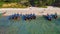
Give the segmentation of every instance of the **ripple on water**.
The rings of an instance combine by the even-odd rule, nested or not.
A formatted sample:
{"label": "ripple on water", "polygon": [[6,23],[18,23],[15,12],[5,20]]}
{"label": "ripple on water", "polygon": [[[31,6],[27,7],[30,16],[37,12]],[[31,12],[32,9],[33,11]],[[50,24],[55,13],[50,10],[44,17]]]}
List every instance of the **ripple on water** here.
{"label": "ripple on water", "polygon": [[[42,18],[42,17],[38,17],[36,20],[31,20],[31,21],[23,21],[24,20],[14,21],[14,20],[8,20],[8,18],[7,17],[2,17],[0,18],[0,31],[4,30],[3,32],[5,32],[6,34],[60,34],[59,32],[60,32],[60,19],[54,20],[53,21],[48,21]],[[3,29],[2,28],[3,28]],[[2,29],[2,30],[1,30]]]}

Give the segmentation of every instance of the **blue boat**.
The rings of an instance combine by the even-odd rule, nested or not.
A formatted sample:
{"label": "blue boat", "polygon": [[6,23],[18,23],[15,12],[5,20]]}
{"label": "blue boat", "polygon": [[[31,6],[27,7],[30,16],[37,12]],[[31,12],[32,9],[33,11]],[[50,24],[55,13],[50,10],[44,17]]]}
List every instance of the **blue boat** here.
{"label": "blue boat", "polygon": [[9,18],[10,19],[14,19],[15,20],[20,19],[20,15],[18,14],[12,14],[14,15],[10,15]]}
{"label": "blue boat", "polygon": [[25,15],[21,16],[24,18],[21,19],[27,20],[36,19],[36,16],[33,14],[28,14],[30,15]]}

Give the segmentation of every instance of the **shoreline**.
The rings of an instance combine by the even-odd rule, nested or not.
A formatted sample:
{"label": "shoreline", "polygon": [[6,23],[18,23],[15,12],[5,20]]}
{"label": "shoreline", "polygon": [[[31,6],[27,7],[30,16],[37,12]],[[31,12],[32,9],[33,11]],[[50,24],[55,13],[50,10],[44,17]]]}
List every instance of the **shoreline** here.
{"label": "shoreline", "polygon": [[2,8],[0,9],[0,13],[2,13],[6,12],[6,13],[2,15],[4,16],[8,16],[16,13],[17,15],[17,13],[22,14],[32,14],[41,15],[39,16],[49,14],[53,14],[58,13],[56,14],[60,15],[60,8],[56,7],[49,6],[46,8],[41,8],[35,7],[23,8],[25,9],[21,8]]}

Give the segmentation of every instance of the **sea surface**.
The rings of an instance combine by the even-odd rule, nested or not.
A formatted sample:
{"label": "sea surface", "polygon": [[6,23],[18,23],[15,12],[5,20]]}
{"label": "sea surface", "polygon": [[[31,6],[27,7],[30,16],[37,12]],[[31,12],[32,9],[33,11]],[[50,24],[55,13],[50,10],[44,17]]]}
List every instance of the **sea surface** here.
{"label": "sea surface", "polygon": [[26,21],[21,19],[19,20],[9,20],[8,17],[0,17],[0,34],[60,34],[60,18],[54,19],[51,20],[53,21],[49,21],[45,19],[42,17],[38,16],[35,20],[28,20]]}

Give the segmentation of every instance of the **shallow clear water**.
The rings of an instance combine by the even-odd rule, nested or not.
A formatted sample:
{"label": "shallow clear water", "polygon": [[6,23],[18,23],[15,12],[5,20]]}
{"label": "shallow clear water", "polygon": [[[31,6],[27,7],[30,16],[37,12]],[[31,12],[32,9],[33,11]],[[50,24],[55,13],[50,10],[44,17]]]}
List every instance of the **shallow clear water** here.
{"label": "shallow clear water", "polygon": [[12,20],[8,20],[8,17],[0,17],[0,34],[60,34],[60,18],[56,19],[57,20],[54,19],[51,21],[46,20],[42,17],[37,17],[37,19],[35,20],[28,21],[20,20],[18,21],[14,20],[16,21]]}

